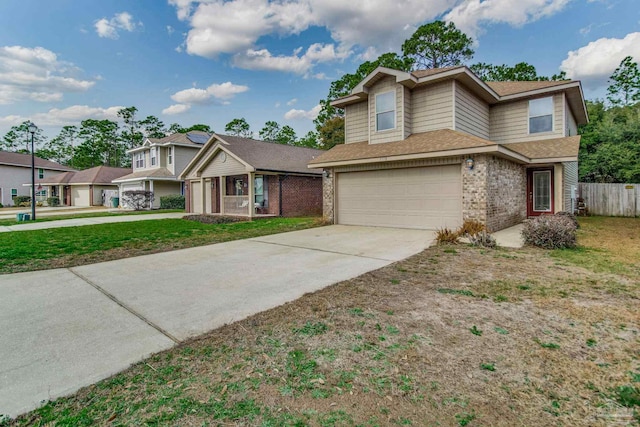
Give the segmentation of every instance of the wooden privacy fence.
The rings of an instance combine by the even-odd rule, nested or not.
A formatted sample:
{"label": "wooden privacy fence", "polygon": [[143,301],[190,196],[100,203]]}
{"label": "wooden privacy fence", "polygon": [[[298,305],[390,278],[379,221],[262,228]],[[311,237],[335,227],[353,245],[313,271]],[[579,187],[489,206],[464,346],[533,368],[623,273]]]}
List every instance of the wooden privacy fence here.
{"label": "wooden privacy fence", "polygon": [[579,183],[579,194],[584,200],[590,215],[635,217],[640,216],[640,184],[611,184],[589,183]]}

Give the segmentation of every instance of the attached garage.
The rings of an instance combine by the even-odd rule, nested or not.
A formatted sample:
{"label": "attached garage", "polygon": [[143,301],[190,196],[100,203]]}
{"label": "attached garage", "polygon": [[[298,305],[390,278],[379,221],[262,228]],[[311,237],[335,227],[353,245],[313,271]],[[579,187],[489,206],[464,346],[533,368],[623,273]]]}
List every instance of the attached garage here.
{"label": "attached garage", "polygon": [[336,173],[337,224],[427,229],[435,229],[443,227],[456,228],[462,224],[462,197],[461,164],[451,165]]}

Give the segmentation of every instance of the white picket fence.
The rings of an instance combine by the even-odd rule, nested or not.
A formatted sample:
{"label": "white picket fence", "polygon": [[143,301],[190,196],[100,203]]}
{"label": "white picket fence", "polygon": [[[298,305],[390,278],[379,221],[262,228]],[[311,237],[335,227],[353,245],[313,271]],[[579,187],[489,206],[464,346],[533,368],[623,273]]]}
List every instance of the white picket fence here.
{"label": "white picket fence", "polygon": [[589,183],[579,183],[579,194],[584,200],[590,215],[634,217],[640,216],[640,184],[611,184]]}

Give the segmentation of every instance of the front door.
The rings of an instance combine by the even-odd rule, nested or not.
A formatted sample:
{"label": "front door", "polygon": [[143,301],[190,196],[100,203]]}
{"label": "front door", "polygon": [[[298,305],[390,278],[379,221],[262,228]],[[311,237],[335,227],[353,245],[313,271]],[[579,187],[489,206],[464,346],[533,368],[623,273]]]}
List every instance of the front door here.
{"label": "front door", "polygon": [[527,212],[528,216],[537,216],[543,214],[549,214],[554,212],[554,204],[553,197],[554,191],[553,172],[553,168],[546,168],[542,169],[528,169],[527,174]]}

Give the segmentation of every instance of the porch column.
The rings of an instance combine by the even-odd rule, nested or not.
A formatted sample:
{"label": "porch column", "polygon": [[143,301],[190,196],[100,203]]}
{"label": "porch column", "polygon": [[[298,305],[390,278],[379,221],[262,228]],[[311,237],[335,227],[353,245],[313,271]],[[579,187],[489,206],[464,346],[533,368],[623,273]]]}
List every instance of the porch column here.
{"label": "porch column", "polygon": [[225,202],[224,198],[226,194],[226,176],[220,176],[219,178],[219,182],[220,204],[220,208],[219,210],[221,215],[224,215],[225,211],[224,212]]}
{"label": "porch column", "polygon": [[[154,182],[153,180],[149,180],[149,191],[152,193],[154,193]],[[153,209],[155,202],[155,193],[154,196],[154,201],[150,203],[149,209]]]}
{"label": "porch column", "polygon": [[255,213],[255,202],[254,204],[255,197],[254,178],[255,174],[251,172],[248,175],[248,180],[249,206],[248,204],[249,212],[249,218],[251,219],[254,217]]}
{"label": "porch column", "polygon": [[200,198],[202,210],[201,214],[206,215],[206,198],[205,193],[206,191],[205,178],[201,176],[200,181],[200,194],[197,196]]}

